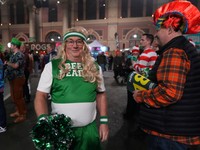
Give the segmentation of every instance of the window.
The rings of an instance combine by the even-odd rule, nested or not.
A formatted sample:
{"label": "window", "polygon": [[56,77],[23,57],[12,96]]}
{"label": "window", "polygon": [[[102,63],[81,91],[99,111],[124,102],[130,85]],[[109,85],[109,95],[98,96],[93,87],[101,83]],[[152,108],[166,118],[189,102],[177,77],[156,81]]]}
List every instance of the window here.
{"label": "window", "polygon": [[143,10],[144,0],[132,0],[131,3],[131,14],[130,12],[131,16],[132,17],[143,17]]}
{"label": "window", "polygon": [[57,7],[56,6],[58,5],[53,5],[55,6],[50,6],[49,9],[49,22],[56,22],[57,20]]}
{"label": "window", "polygon": [[17,24],[24,24],[25,22],[25,15],[24,6],[24,2],[21,0],[17,2],[16,5],[16,18]]}
{"label": "window", "polygon": [[78,18],[79,20],[83,20],[84,18],[83,14],[84,14],[83,10],[84,12],[83,8],[83,4],[84,6],[83,0],[79,0],[78,3]]}
{"label": "window", "polygon": [[97,4],[95,0],[87,0],[86,3],[86,19],[89,20],[96,19],[96,5],[97,7],[96,3]]}
{"label": "window", "polygon": [[14,4],[10,4],[10,22],[11,24],[15,24],[15,18],[14,15],[15,17],[14,8]]}
{"label": "window", "polygon": [[130,37],[129,42],[129,46],[130,48],[134,46],[138,46],[140,43],[139,44],[141,36],[139,34],[135,33]]}
{"label": "window", "polygon": [[93,42],[95,39],[96,41],[96,37],[94,35],[90,34],[89,34],[87,38],[87,43],[89,44]]}
{"label": "window", "polygon": [[99,19],[104,19],[105,17],[105,7],[106,5],[105,0],[99,0]]}
{"label": "window", "polygon": [[146,7],[147,5],[146,10],[146,16],[152,16],[153,12],[153,2],[149,0],[146,1],[147,3]]}
{"label": "window", "polygon": [[127,18],[128,16],[128,0],[122,0],[121,14],[122,18]]}

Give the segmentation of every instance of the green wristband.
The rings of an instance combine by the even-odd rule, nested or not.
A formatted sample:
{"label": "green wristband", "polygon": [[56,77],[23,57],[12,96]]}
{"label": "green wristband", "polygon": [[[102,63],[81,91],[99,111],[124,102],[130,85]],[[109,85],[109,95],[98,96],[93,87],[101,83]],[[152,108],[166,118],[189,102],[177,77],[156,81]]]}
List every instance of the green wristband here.
{"label": "green wristband", "polygon": [[100,124],[107,124],[108,122],[108,117],[106,116],[100,116]]}

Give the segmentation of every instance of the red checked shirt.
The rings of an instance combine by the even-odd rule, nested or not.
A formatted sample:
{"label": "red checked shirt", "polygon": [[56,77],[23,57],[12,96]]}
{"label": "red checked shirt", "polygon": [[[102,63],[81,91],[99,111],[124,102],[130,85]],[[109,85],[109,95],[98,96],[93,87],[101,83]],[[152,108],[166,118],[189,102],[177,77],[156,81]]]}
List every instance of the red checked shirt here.
{"label": "red checked shirt", "polygon": [[[157,71],[157,79],[158,83],[160,83],[155,89],[142,91],[138,92],[137,99],[142,102],[143,102],[152,107],[157,108],[164,107],[177,102],[177,101],[181,100],[182,94],[183,96],[183,91],[186,80],[186,76],[190,69],[190,61],[189,61],[185,52],[181,50],[177,49],[170,49],[163,54],[163,57],[160,65]],[[200,144],[200,137],[198,136],[193,137],[177,136],[168,135],[159,133],[155,131],[152,131],[144,129],[145,132],[153,135],[163,137],[168,139],[189,145],[196,145]]]}

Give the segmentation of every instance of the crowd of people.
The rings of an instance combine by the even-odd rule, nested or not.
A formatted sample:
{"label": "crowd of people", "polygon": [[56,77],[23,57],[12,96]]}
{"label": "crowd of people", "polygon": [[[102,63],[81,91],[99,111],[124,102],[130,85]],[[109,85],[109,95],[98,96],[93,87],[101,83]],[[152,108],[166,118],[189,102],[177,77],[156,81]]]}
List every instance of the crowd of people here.
{"label": "crowd of people", "polygon": [[[174,1],[166,4],[157,9],[154,14],[154,21],[157,31],[155,35],[144,33],[141,37],[140,42],[140,46],[134,46],[131,50],[124,52],[117,50],[107,55],[103,52],[98,55],[96,61],[91,55],[86,42],[88,32],[80,27],[69,28],[63,37],[63,44],[59,48],[58,53],[54,51],[51,44],[47,49],[47,54],[43,59],[42,71],[38,85],[34,103],[35,111],[39,121],[52,114],[63,114],[71,118],[72,122],[72,127],[75,137],[71,147],[74,150],[86,150],[90,149],[101,150],[101,142],[106,141],[109,137],[107,96],[104,80],[104,71],[113,71],[115,81],[119,84],[119,77],[123,76],[126,83],[130,73],[134,71],[138,74],[147,78],[157,85],[151,89],[140,90],[136,89],[132,92],[127,89],[127,104],[124,115],[124,119],[128,120],[132,120],[136,118],[135,122],[140,130],[146,135],[148,150],[184,150],[193,149],[200,144],[200,118],[200,103],[199,98],[200,82],[200,55],[195,47],[183,34],[200,33],[200,14],[198,9],[188,1]],[[37,58],[31,55],[18,39],[12,37],[11,44],[12,54],[9,58],[5,57],[0,59],[0,132],[6,132],[6,112],[3,99],[4,85],[4,73],[9,82],[11,97],[15,106],[15,111],[9,115],[14,118],[14,123],[24,122],[27,112],[25,102],[30,100],[30,93],[28,85],[29,77],[32,72],[33,65],[37,67],[34,72],[37,72],[38,64],[33,64]],[[49,93],[51,96],[51,112],[48,108],[48,99]],[[99,117],[99,127],[96,122]],[[156,48],[152,45],[156,43]],[[193,15],[189,14],[194,11]],[[0,45],[0,52],[2,48]]]}
{"label": "crowd of people", "polygon": [[26,120],[27,112],[26,103],[29,103],[31,99],[31,94],[30,75],[34,73],[35,75],[39,75],[39,69],[42,70],[39,67],[40,64],[42,67],[42,61],[44,63],[51,54],[51,51],[54,55],[51,58],[55,56],[55,52],[52,50],[48,50],[48,52],[45,56],[45,60],[43,61],[40,60],[40,56],[29,49],[20,41],[16,38],[12,38],[10,50],[7,50],[3,51],[3,45],[0,45],[0,97],[0,133],[6,131],[7,124],[6,121],[6,112],[4,104],[4,82],[8,82],[10,89],[10,93],[12,101],[14,105],[14,109],[12,113],[8,115],[13,118],[13,122],[16,123],[24,122]]}

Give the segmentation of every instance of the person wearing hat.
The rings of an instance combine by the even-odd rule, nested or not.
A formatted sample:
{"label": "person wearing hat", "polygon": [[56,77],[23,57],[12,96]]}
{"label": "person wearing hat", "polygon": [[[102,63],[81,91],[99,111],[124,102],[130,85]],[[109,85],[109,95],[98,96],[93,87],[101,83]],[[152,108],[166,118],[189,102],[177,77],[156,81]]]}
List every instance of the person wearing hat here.
{"label": "person wearing hat", "polygon": [[[53,59],[48,63],[45,66],[40,78],[38,86],[34,103],[36,113],[39,119],[43,116],[49,114],[48,110],[47,99],[49,92],[51,95],[51,102],[52,114],[64,114],[72,119],[72,125],[75,136],[72,146],[70,149],[75,150],[85,150],[92,149],[97,150],[101,149],[100,142],[107,140],[109,131],[108,129],[107,104],[104,81],[101,67],[97,64],[92,56],[91,57],[90,51],[86,43],[86,31],[81,28],[72,28],[63,36],[63,46],[61,50],[60,49],[57,58],[58,59]],[[100,122],[99,130],[97,129],[96,122],[96,107],[100,117],[99,123]]]}
{"label": "person wearing hat", "polygon": [[136,62],[138,57],[140,53],[139,47],[138,46],[134,46],[131,51],[132,57],[132,61]]}
{"label": "person wearing hat", "polygon": [[140,126],[143,131],[147,133],[147,150],[187,150],[191,147],[195,148],[200,145],[200,98],[200,57],[196,49],[182,34],[194,34],[200,32],[200,12],[191,2],[178,0],[163,5],[154,12],[154,22],[157,28],[157,32],[155,36],[160,47],[158,52],[159,56],[149,76],[149,79],[158,85],[154,89],[138,91],[134,91],[133,97],[137,103],[141,103],[140,112]]}
{"label": "person wearing hat", "polygon": [[24,70],[24,63],[25,65],[24,57],[23,53],[20,50],[21,42],[16,38],[12,38],[11,43],[11,49],[13,53],[10,57],[9,61],[7,61],[3,62],[7,65],[5,72],[5,75],[9,82],[10,87],[10,91],[11,97],[15,105],[15,111],[9,115],[14,118],[14,123],[17,123],[25,121],[26,117],[26,109],[25,102],[23,96],[23,86],[25,81]]}

